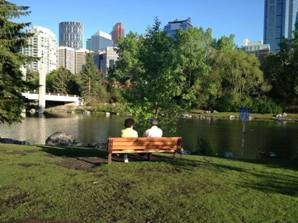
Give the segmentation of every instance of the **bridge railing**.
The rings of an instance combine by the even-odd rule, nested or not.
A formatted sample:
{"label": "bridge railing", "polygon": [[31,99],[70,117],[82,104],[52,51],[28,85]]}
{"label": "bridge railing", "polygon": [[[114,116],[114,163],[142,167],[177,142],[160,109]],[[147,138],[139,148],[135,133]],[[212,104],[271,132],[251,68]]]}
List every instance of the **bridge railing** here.
{"label": "bridge railing", "polygon": [[[56,93],[46,93],[46,95],[57,96],[73,97],[77,97],[80,98],[80,97],[76,95],[66,94],[67,95]],[[28,92],[30,91],[24,93],[29,94],[37,94],[39,93],[35,91],[33,92]]]}

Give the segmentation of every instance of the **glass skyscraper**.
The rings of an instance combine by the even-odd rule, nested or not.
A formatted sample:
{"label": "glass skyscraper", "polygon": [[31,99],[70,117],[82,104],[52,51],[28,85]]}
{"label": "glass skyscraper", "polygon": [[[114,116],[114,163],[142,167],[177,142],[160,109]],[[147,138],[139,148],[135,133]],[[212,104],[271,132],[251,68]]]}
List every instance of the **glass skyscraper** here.
{"label": "glass skyscraper", "polygon": [[102,50],[104,50],[106,47],[113,46],[113,43],[111,35],[107,33],[100,31],[98,32],[97,32],[88,39],[86,43],[87,49],[96,52]]}
{"label": "glass skyscraper", "polygon": [[279,51],[279,45],[282,37],[289,38],[293,38],[293,32],[295,28],[295,24],[298,18],[298,0],[265,0],[265,7],[264,30],[264,44],[270,44],[271,50],[273,52]]}

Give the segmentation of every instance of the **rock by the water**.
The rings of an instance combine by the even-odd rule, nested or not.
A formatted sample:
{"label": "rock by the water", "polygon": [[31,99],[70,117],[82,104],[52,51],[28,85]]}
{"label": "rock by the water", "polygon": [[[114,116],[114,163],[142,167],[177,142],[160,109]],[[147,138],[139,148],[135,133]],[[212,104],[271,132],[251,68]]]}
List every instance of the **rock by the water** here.
{"label": "rock by the water", "polygon": [[46,139],[46,145],[66,146],[72,146],[77,144],[77,142],[74,137],[74,136],[66,134],[65,132],[55,132]]}
{"label": "rock by the water", "polygon": [[0,138],[0,143],[9,144],[14,144],[25,145],[29,145],[30,143],[26,141],[21,141],[9,138]]}

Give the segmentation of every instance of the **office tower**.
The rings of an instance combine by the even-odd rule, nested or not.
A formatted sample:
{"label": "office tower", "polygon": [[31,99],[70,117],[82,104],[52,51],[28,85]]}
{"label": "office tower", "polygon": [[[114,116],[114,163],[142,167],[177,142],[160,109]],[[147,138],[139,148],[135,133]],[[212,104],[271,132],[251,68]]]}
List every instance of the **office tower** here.
{"label": "office tower", "polygon": [[63,67],[67,69],[73,74],[79,74],[82,69],[83,65],[87,64],[86,63],[86,57],[88,53],[91,53],[91,51],[81,48],[83,49],[76,49],[68,47],[59,47],[59,67]]}
{"label": "office tower", "polygon": [[113,43],[111,35],[107,33],[100,31],[98,31],[88,39],[86,45],[88,50],[90,50],[96,52],[104,49],[109,46],[113,46]]}
{"label": "office tower", "polygon": [[79,49],[83,47],[83,24],[79,22],[75,22],[67,21],[68,22],[63,22],[59,23],[59,46],[71,47],[72,48]]}
{"label": "office tower", "polygon": [[261,41],[251,41],[248,39],[244,39],[242,45],[242,49],[247,52],[247,53],[256,55],[258,58],[262,58],[269,55],[270,53],[270,45],[268,44],[263,44],[263,42]]}
{"label": "office tower", "polygon": [[125,33],[124,27],[122,23],[120,22],[119,22],[115,24],[112,31],[112,38],[114,45],[117,45],[120,38],[124,37]]}
{"label": "office tower", "polygon": [[76,69],[75,62],[76,52],[74,48],[66,47],[59,47],[58,61],[59,67],[63,67],[67,69],[72,73],[75,74]]}
{"label": "office tower", "polygon": [[104,78],[107,78],[109,69],[115,66],[115,63],[118,59],[118,55],[114,48],[115,47],[106,47],[104,50],[100,51],[97,52],[93,54],[94,60],[94,62],[99,70],[100,70]]}
{"label": "office tower", "polygon": [[86,49],[78,49],[80,50],[76,50],[75,59],[75,73],[77,74],[81,72],[83,65],[87,64],[86,63],[86,58],[88,53],[90,53],[92,52]]}
{"label": "office tower", "polygon": [[167,34],[169,36],[175,38],[177,31],[181,29],[184,30],[188,29],[193,27],[190,18],[189,18],[185,20],[177,20],[177,19],[173,21],[169,22],[168,23],[164,28],[164,30]]}
{"label": "office tower", "polygon": [[293,33],[298,16],[298,0],[265,0],[265,6],[264,29],[264,44],[270,44],[271,50],[273,52],[279,51],[279,45],[282,38],[293,38]]}
{"label": "office tower", "polygon": [[57,43],[55,35],[52,31],[46,28],[38,26],[34,26],[27,32],[33,33],[33,36],[28,39],[28,47],[22,49],[22,53],[28,56],[32,56],[40,59],[39,60],[30,62],[25,65],[26,69],[34,71],[38,71],[41,74],[45,75],[57,68]]}

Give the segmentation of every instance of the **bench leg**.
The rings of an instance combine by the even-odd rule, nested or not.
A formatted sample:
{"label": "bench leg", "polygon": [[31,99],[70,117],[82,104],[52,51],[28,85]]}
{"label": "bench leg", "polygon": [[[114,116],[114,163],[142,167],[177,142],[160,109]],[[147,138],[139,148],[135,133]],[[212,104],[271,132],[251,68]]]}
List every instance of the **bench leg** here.
{"label": "bench leg", "polygon": [[148,161],[152,160],[151,159],[151,155],[153,154],[149,153],[147,155]]}
{"label": "bench leg", "polygon": [[109,153],[108,156],[108,164],[111,164],[112,162],[112,153]]}
{"label": "bench leg", "polygon": [[173,155],[173,160],[176,160],[176,152],[174,152]]}

